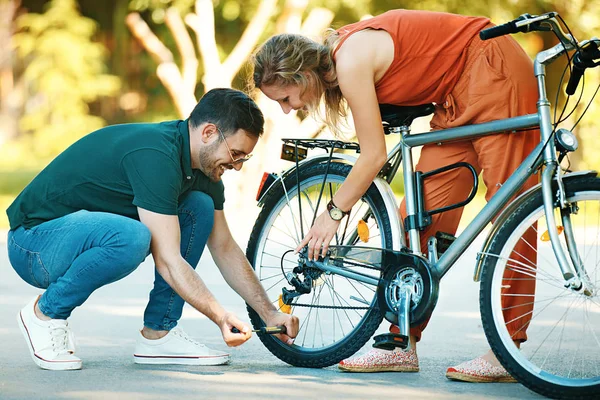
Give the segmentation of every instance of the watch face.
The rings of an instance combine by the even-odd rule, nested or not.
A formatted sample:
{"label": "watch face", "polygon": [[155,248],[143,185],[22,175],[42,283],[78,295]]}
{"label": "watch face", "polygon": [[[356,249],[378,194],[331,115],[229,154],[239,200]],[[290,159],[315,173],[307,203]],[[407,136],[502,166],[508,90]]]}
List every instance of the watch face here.
{"label": "watch face", "polygon": [[331,218],[337,221],[342,219],[343,216],[343,212],[338,208],[333,208],[330,210],[330,214]]}

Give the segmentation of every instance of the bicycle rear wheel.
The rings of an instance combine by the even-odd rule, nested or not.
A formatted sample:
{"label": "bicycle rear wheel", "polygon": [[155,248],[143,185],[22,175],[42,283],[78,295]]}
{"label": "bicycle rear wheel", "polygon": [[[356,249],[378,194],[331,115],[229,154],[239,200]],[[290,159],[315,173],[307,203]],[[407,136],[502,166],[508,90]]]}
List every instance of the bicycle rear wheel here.
{"label": "bicycle rear wheel", "polygon": [[[294,344],[290,346],[269,335],[260,335],[261,342],[278,358],[295,366],[319,368],[335,364],[353,354],[364,345],[381,323],[382,317],[377,304],[376,287],[333,274],[313,270],[311,292],[294,299],[291,312],[300,318],[300,330]],[[280,309],[279,299],[283,287],[289,287],[286,277],[298,264],[298,256],[292,253],[301,240],[300,223],[301,217],[304,235],[310,227],[320,192],[324,188],[317,212],[317,216],[326,209],[326,205],[341,185],[351,169],[350,165],[332,162],[324,185],[324,177],[327,167],[323,163],[300,169],[299,173],[301,206],[302,214],[298,205],[297,176],[293,173],[275,188],[267,194],[263,208],[254,226],[247,248],[247,256],[273,304]],[[343,235],[346,219],[342,220],[339,231],[331,244],[386,248],[392,248],[392,235],[384,201],[373,184],[359,202],[351,209],[348,232],[355,232],[360,219],[365,221],[369,229],[368,241],[364,242],[351,233]],[[382,270],[363,265],[350,266],[353,271],[362,273],[379,279]],[[248,306],[250,319],[255,328],[265,325],[255,311]]]}
{"label": "bicycle rear wheel", "polygon": [[[509,216],[493,238],[485,259],[480,292],[480,304],[484,329],[492,349],[505,368],[521,383],[540,394],[555,398],[592,398],[600,393],[600,238],[600,178],[577,178],[565,181],[568,202],[572,204],[571,211],[562,215],[571,221],[576,247],[595,293],[588,295],[567,288],[552,249],[547,232],[541,191],[527,200]],[[559,236],[566,250],[565,230]],[[526,340],[519,348],[512,339]],[[560,209],[556,208],[557,221],[561,221]],[[535,288],[535,295],[524,287]]]}

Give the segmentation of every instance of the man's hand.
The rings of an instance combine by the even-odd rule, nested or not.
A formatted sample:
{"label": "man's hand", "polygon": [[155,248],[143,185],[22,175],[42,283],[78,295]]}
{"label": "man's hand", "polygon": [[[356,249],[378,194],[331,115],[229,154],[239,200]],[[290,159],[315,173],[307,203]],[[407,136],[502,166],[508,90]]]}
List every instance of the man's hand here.
{"label": "man's hand", "polygon": [[[234,314],[230,313],[226,313],[222,318],[219,324],[222,334],[224,340],[226,344],[230,347],[236,347],[244,343],[251,338],[252,334],[252,330],[250,326],[244,323],[237,318]],[[235,326],[240,333],[233,333],[232,330]]]}
{"label": "man's hand", "polygon": [[267,326],[280,326],[282,325],[286,327],[286,334],[280,334],[274,335],[278,338],[285,343],[289,345],[293,344],[293,339],[297,336],[299,328],[299,321],[298,317],[291,315],[279,312],[274,312],[265,322]]}

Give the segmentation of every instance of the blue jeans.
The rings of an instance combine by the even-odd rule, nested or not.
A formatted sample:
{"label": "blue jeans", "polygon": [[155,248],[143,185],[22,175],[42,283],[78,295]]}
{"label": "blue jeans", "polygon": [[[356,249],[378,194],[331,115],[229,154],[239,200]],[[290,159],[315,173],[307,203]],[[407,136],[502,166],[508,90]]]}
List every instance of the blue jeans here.
{"label": "blue jeans", "polygon": [[[44,223],[30,229],[18,228],[8,233],[8,250],[10,262],[19,276],[28,283],[36,287],[46,289],[38,304],[43,314],[56,319],[67,319],[75,308],[84,303],[94,290],[123,278],[136,269],[150,253],[150,233],[146,226],[137,220],[114,214],[82,210]],[[181,254],[193,268],[197,266],[213,226],[214,203],[206,193],[192,191],[179,203],[178,214],[181,232]],[[144,325],[154,330],[169,330],[176,326],[181,316],[184,303],[183,299],[175,293],[159,274],[155,271],[155,281],[144,315]]]}

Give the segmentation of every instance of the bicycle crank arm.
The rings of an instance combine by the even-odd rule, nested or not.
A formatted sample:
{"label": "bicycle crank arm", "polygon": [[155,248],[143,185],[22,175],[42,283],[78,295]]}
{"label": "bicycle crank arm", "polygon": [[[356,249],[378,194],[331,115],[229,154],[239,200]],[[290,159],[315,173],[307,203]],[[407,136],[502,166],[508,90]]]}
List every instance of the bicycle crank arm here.
{"label": "bicycle crank arm", "polygon": [[400,335],[407,337],[409,337],[410,331],[410,313],[412,289],[410,285],[403,284],[400,289],[401,292],[400,297],[400,301],[398,305],[398,326]]}

